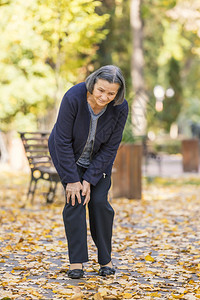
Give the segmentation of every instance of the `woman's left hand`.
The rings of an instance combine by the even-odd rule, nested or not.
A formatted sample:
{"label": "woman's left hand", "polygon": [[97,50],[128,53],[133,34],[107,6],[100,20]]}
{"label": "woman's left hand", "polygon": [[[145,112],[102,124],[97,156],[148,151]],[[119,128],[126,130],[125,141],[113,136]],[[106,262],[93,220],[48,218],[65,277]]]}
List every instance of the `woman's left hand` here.
{"label": "woman's left hand", "polygon": [[82,186],[82,196],[85,196],[85,199],[83,205],[89,204],[88,203],[90,200],[90,183],[84,180],[83,179]]}

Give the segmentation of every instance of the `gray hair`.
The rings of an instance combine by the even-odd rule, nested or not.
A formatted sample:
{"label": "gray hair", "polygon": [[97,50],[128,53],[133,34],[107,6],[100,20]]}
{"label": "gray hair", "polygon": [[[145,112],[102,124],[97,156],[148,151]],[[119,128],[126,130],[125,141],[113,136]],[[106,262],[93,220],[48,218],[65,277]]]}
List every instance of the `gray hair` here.
{"label": "gray hair", "polygon": [[93,92],[94,86],[96,82],[100,79],[108,81],[110,83],[118,83],[120,86],[117,94],[115,98],[114,99],[114,105],[118,105],[122,103],[124,101],[125,93],[125,81],[121,71],[117,66],[111,65],[107,65],[98,69],[88,76],[85,81],[87,90],[92,94]]}

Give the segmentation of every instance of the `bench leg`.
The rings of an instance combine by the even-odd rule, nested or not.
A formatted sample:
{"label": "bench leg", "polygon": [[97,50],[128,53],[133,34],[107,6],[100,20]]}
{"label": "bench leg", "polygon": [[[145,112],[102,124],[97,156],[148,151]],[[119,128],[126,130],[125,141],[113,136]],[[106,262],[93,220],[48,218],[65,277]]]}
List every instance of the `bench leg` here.
{"label": "bench leg", "polygon": [[50,184],[49,189],[47,194],[47,198],[46,199],[47,203],[52,203],[54,200],[55,195],[57,187],[57,182],[50,181]]}
{"label": "bench leg", "polygon": [[33,204],[35,192],[37,184],[37,180],[35,180],[32,176],[31,178],[28,191],[27,194],[27,199],[28,201],[30,194],[31,196],[31,204]]}

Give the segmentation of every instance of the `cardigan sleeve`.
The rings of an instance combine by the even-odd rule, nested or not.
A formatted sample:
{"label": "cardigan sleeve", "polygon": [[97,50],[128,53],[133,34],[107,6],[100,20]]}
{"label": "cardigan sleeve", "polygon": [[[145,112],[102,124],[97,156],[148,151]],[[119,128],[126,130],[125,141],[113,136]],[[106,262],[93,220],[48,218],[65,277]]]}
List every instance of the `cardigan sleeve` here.
{"label": "cardigan sleeve", "polygon": [[77,167],[75,161],[74,153],[72,145],[72,138],[73,126],[76,114],[76,108],[74,102],[70,100],[66,94],[65,94],[62,100],[59,111],[57,120],[55,125],[54,140],[56,154],[58,162],[58,166],[60,171],[60,175],[62,183],[68,184],[66,183],[78,182],[80,179],[77,171]]}
{"label": "cardigan sleeve", "polygon": [[98,182],[102,176],[103,173],[109,164],[114,161],[117,151],[121,141],[124,128],[127,119],[128,113],[128,103],[126,102],[125,106],[121,112],[120,112],[118,120],[112,134],[111,135],[109,139],[106,143],[102,144],[100,149],[96,155],[91,162],[90,165],[85,173],[83,177],[83,179],[89,182],[93,185],[95,186]]}

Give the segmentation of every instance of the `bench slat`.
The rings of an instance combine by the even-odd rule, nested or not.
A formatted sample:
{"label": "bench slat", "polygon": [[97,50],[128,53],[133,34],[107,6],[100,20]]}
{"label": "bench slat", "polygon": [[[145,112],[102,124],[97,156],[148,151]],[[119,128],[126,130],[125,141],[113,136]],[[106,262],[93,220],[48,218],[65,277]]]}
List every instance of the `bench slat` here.
{"label": "bench slat", "polygon": [[47,150],[48,148],[48,144],[46,143],[47,144],[42,143],[38,144],[40,143],[36,144],[24,144],[24,147],[29,148],[34,147],[32,148],[45,147]]}
{"label": "bench slat", "polygon": [[44,141],[48,140],[48,137],[36,137],[32,138],[34,137],[30,138],[24,138],[23,136],[22,141],[27,141],[25,142],[30,141]]}
{"label": "bench slat", "polygon": [[39,153],[43,152],[44,153],[48,153],[48,149],[46,148],[40,149],[36,148],[38,149],[26,149],[27,153]]}

